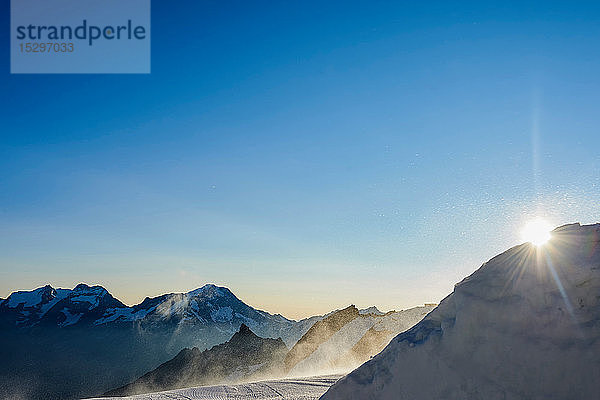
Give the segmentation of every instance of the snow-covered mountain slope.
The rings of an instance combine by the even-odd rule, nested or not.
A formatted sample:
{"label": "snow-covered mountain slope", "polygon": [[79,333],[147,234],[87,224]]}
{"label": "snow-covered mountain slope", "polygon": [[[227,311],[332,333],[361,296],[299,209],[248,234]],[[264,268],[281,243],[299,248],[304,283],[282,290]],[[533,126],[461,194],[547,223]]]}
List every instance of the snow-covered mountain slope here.
{"label": "snow-covered mountain slope", "polygon": [[127,385],[107,392],[107,396],[118,396],[148,393],[173,389],[222,383],[234,383],[250,380],[255,380],[261,377],[271,377],[275,374],[279,374],[284,357],[288,350],[281,339],[262,338],[254,334],[246,325],[242,324],[239,331],[228,341],[202,352],[198,348],[184,349],[175,357]]}
{"label": "snow-covered mountain slope", "polygon": [[239,326],[243,323],[263,336],[276,338],[281,336],[284,340],[293,342],[299,338],[292,335],[301,333],[290,330],[297,323],[278,314],[273,315],[263,311],[252,308],[236,297],[228,288],[211,285],[206,285],[198,289],[185,293],[178,293],[168,294],[153,298],[146,298],[142,303],[126,309],[116,308],[107,310],[102,319],[95,321],[96,324],[115,323],[126,322],[135,320],[146,326],[151,326],[167,324],[186,325],[217,325],[222,331],[230,336],[238,330]]}
{"label": "snow-covered mountain slope", "polygon": [[600,377],[600,224],[584,226],[573,223],[553,230],[551,240],[539,249],[530,244],[519,245],[495,257],[457,285],[454,290],[435,310],[411,329],[399,335],[378,355],[342,379],[323,396],[323,400],[352,399],[457,399],[488,400],[505,399],[574,400],[598,398]]}
{"label": "snow-covered mountain slope", "polygon": [[382,350],[395,335],[411,327],[423,318],[434,307],[417,307],[407,310],[396,312],[381,313],[374,307],[364,310],[358,310],[354,305],[332,313],[322,320],[314,324],[289,352],[285,360],[285,366],[288,374],[294,376],[302,376],[325,372],[340,372],[347,371],[357,366]]}
{"label": "snow-covered mountain slope", "polygon": [[339,379],[342,375],[326,375],[320,376],[262,381],[233,385],[206,386],[173,390],[155,393],[137,395],[126,397],[109,397],[97,398],[88,400],[114,400],[118,399],[127,400],[244,400],[250,399],[255,400],[316,400],[332,385]]}

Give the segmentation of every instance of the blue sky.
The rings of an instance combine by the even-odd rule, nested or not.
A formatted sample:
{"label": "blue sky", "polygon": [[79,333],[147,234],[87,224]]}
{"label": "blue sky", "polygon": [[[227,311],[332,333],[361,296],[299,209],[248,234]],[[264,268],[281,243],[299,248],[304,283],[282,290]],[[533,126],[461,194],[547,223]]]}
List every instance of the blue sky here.
{"label": "blue sky", "polygon": [[7,3],[2,14],[2,74],[0,166],[0,296],[47,283],[70,287],[79,282],[100,283],[128,304],[165,292],[190,290],[210,281],[227,286],[250,304],[294,318],[319,313],[350,304],[396,309],[442,299],[460,279],[491,257],[520,241],[518,231],[529,218],[540,215],[556,225],[569,222],[596,223],[600,201],[600,9],[593,3],[488,3],[422,2],[178,2],[152,2],[152,73],[148,75],[9,75]]}

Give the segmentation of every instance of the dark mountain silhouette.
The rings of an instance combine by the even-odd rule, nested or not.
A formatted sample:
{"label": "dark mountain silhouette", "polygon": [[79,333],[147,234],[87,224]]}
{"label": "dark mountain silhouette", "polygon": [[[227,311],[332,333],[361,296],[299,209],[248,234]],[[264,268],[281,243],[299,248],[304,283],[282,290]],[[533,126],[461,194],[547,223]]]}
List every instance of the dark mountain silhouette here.
{"label": "dark mountain silhouette", "polygon": [[171,360],[164,363],[154,370],[144,375],[133,382],[120,388],[107,392],[105,396],[124,396],[161,391],[172,389],[221,383],[225,381],[235,382],[267,375],[280,371],[283,359],[288,350],[284,343],[281,339],[262,338],[254,334],[246,325],[242,324],[238,332],[227,342],[213,347],[209,350],[201,351],[196,347],[189,349],[184,349]]}

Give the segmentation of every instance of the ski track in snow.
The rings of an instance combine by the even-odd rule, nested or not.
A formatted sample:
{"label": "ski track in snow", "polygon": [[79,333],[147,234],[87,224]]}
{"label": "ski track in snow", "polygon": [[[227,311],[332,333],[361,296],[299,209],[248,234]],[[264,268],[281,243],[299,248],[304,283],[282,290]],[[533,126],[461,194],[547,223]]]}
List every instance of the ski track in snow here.
{"label": "ski track in snow", "polygon": [[316,400],[343,375],[326,375],[320,376],[265,381],[233,385],[208,386],[173,390],[155,393],[130,396],[126,397],[96,398],[90,400],[115,400],[120,399],[125,400],[251,400]]}

